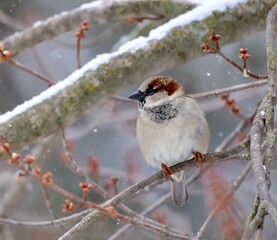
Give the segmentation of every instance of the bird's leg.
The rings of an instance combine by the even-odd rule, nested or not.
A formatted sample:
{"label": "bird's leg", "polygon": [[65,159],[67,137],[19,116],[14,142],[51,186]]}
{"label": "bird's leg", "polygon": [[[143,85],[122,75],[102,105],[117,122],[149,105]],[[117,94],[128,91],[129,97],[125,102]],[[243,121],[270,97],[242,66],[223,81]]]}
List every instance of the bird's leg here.
{"label": "bird's leg", "polygon": [[200,167],[201,172],[202,171],[202,167],[204,162],[204,158],[203,154],[197,151],[196,151],[192,154],[194,154],[195,162],[197,167]]}
{"label": "bird's leg", "polygon": [[173,181],[171,177],[169,176],[172,174],[174,174],[174,171],[169,167],[163,163],[161,164],[161,168],[164,174],[165,178],[169,179],[169,180]]}

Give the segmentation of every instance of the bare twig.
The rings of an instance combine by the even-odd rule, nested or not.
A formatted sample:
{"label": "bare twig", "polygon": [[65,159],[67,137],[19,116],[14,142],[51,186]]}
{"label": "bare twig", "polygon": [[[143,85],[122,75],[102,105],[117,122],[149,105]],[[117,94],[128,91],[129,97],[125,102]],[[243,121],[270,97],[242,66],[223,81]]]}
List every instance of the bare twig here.
{"label": "bare twig", "polygon": [[26,72],[30,74],[47,83],[49,87],[55,84],[54,81],[53,81],[49,79],[45,76],[26,66],[18,62],[11,58],[10,57],[7,61],[8,63],[17,68],[21,69],[21,70]]}
{"label": "bare twig", "polygon": [[219,41],[221,37],[221,35],[216,33],[214,30],[211,30],[210,36],[209,38],[210,42],[215,44],[215,47],[210,46],[209,44],[205,43],[202,46],[202,52],[205,54],[217,54],[220,56],[233,66],[238,70],[246,77],[250,77],[257,80],[266,79],[269,77],[267,76],[263,76],[254,74],[247,70],[247,60],[250,56],[250,54],[246,51],[249,51],[245,48],[241,48],[239,57],[243,60],[243,67],[242,67],[235,62],[229,58],[223,53],[221,51]]}
{"label": "bare twig", "polygon": [[[49,194],[47,187],[40,182],[41,189],[44,197],[45,202],[51,218],[52,220],[52,221],[56,219],[57,219],[57,217],[53,209],[53,208]],[[60,227],[62,231],[67,231],[67,230],[64,225],[63,226],[62,224],[58,226]]]}
{"label": "bare twig", "polygon": [[232,60],[230,59],[224,54],[220,51],[217,51],[219,52],[215,52],[228,62],[241,72],[243,74],[248,76],[256,80],[267,79],[268,77],[269,76],[257,75],[252,73],[248,70],[246,70],[246,74],[245,74],[245,70],[243,69],[246,69],[240,66]]}
{"label": "bare twig", "polygon": [[52,206],[48,190],[46,186],[41,183],[40,184],[44,198],[47,208],[50,214],[51,219],[53,220],[57,218],[53,210],[53,206]]}
{"label": "bare twig", "polygon": [[11,52],[0,47],[0,62],[6,62],[15,67],[36,77],[41,80],[47,83],[49,87],[55,84],[54,83],[54,82],[43,75],[28,67],[18,62],[12,58],[11,57]]}
{"label": "bare twig", "polygon": [[75,34],[76,40],[77,38],[76,51],[77,67],[77,69],[80,69],[81,68],[80,57],[80,49],[81,39],[85,38],[86,37],[85,32],[85,31],[89,30],[88,26],[88,22],[87,21],[83,21],[79,28],[79,29]]}
{"label": "bare twig", "polygon": [[86,215],[91,211],[91,209],[87,209],[77,213],[61,218],[49,221],[24,221],[16,220],[5,218],[0,218],[0,223],[1,225],[10,226],[15,226],[29,228],[46,227],[55,226],[59,226],[74,222],[74,221],[81,220],[79,219]]}

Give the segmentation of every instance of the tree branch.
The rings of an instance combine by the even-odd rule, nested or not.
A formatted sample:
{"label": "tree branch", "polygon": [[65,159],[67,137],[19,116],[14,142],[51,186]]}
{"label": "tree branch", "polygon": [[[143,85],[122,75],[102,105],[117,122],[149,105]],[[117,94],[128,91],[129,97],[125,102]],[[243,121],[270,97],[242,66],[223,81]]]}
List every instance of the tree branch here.
{"label": "tree branch", "polygon": [[[33,99],[19,106],[11,112],[6,113],[0,117],[0,133],[3,139],[11,144],[15,150],[36,140],[40,137],[44,137],[57,130],[61,126],[65,126],[75,121],[90,109],[121,89],[145,78],[150,75],[166,70],[177,64],[182,63],[200,54],[199,47],[204,39],[209,37],[210,28],[220,28],[221,34],[226,37],[221,42],[230,43],[252,33],[263,29],[266,14],[273,3],[269,0],[256,1],[250,0],[245,3],[227,9],[224,13],[224,8],[212,5],[213,8],[208,8],[208,3],[199,6],[190,11],[151,31],[148,37],[140,37],[124,45],[117,51],[111,54],[103,54],[99,56],[61,82],[52,87]],[[203,20],[198,20],[200,15]],[[255,20],[259,19],[259,25]]]}
{"label": "tree branch", "polygon": [[[160,171],[150,177],[139,182],[123,190],[118,194],[112,198],[100,205],[103,208],[107,208],[105,207],[113,206],[121,202],[126,200],[138,191],[145,188],[150,184],[164,178],[164,175],[162,171]],[[220,152],[216,153],[204,154],[204,160],[210,163],[218,161],[223,161],[233,159],[237,159],[237,154],[249,146],[249,138],[243,139],[243,141],[231,148],[227,150]],[[97,210],[93,210],[78,223],[62,236],[58,240],[67,240],[74,239],[92,223],[103,215]],[[183,170],[185,168],[197,165],[193,157],[192,159],[179,163],[171,167],[174,172],[178,172]]]}
{"label": "tree branch", "polygon": [[[156,201],[151,205],[145,209],[139,214],[142,218],[143,221],[145,217],[144,216],[152,212],[160,206],[171,197],[171,192],[169,192],[163,196]],[[107,239],[109,240],[114,240],[122,236],[129,228],[133,226],[132,224],[126,224],[126,225],[119,229],[113,234]],[[200,177],[202,172],[198,172],[189,178],[187,182],[187,186],[190,186],[194,181]]]}
{"label": "tree branch", "polygon": [[191,9],[193,5],[188,3],[186,4],[181,4],[175,1],[168,2],[158,1],[141,1],[137,0],[127,1],[111,1],[99,0],[82,5],[78,8],[65,12],[59,14],[42,21],[39,21],[33,24],[33,26],[21,32],[17,32],[9,37],[1,41],[0,44],[4,49],[8,49],[12,51],[12,56],[16,56],[17,54],[30,47],[32,47],[44,41],[52,39],[66,32],[77,29],[83,21],[88,21],[89,25],[100,24],[122,20],[126,20],[130,17],[137,18],[145,16],[163,16],[169,19],[187,11]]}
{"label": "tree branch", "polygon": [[201,93],[189,94],[190,97],[195,98],[205,98],[213,96],[214,97],[227,94],[234,92],[243,90],[251,88],[254,88],[266,85],[267,84],[267,80],[258,80],[253,82],[247,83],[239,84],[232,86],[224,88],[208,91]]}
{"label": "tree branch", "polygon": [[[250,148],[250,153],[253,171],[255,177],[257,189],[257,194],[255,202],[250,212],[246,226],[243,234],[242,239],[251,239],[254,233],[263,226],[264,218],[268,213],[277,227],[277,222],[276,207],[273,205],[269,191],[271,183],[270,176],[270,162],[272,160],[276,135],[273,129],[274,121],[274,107],[276,103],[277,78],[276,61],[276,55],[274,45],[275,31],[275,24],[277,16],[277,3],[269,13],[267,18],[266,33],[267,64],[268,70],[268,90],[257,110],[250,133],[250,139],[251,143]],[[261,144],[265,137],[266,147],[263,157]]]}

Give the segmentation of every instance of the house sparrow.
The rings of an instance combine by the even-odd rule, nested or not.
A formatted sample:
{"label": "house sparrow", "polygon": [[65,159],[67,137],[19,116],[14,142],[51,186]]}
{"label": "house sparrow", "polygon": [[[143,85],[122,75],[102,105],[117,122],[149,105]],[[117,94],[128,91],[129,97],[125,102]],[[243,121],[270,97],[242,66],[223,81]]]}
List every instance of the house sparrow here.
{"label": "house sparrow", "polygon": [[[202,153],[206,153],[210,140],[210,134],[207,122],[203,112],[197,102],[193,99],[185,95],[183,88],[179,83],[169,76],[153,76],[144,81],[141,85],[138,90],[129,96],[130,99],[138,100],[139,115],[137,121],[137,138],[143,155],[147,163],[153,166],[161,167],[167,177],[172,173],[171,166],[190,158],[195,154],[199,157]],[[171,189],[173,203],[177,206],[181,206],[188,201],[188,195],[184,171],[172,174]]]}

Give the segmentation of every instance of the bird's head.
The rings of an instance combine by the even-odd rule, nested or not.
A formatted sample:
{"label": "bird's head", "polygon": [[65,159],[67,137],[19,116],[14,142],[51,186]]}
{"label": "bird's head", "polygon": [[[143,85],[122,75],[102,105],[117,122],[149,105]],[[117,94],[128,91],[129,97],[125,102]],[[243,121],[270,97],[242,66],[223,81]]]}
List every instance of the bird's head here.
{"label": "bird's head", "polygon": [[135,100],[139,101],[139,107],[142,108],[145,106],[149,107],[158,105],[166,103],[167,101],[171,101],[178,97],[183,96],[185,95],[184,91],[182,87],[179,83],[169,76],[154,76],[145,80],[141,85],[138,90],[130,95],[129,98]]}

